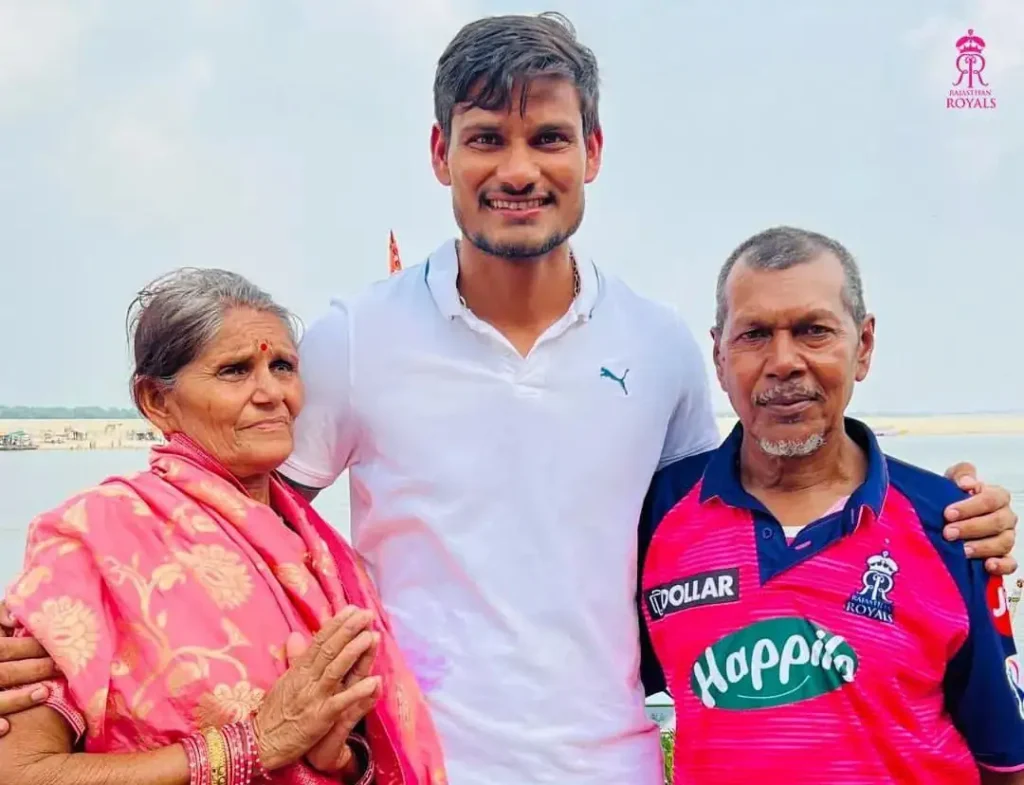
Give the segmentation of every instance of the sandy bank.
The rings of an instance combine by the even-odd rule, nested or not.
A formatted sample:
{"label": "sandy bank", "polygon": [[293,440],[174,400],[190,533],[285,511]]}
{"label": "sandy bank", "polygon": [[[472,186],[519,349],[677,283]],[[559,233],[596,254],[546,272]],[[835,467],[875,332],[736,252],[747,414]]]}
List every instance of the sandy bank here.
{"label": "sandy bank", "polygon": [[47,419],[43,420],[0,420],[0,435],[23,431],[40,450],[148,449],[159,438],[152,426],[143,420],[74,420]]}

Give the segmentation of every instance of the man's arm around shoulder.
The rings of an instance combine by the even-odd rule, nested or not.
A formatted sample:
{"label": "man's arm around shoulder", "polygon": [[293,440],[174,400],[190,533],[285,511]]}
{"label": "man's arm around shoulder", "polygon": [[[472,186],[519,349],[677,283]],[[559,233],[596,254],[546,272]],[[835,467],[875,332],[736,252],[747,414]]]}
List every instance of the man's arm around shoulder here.
{"label": "man's arm around shoulder", "polygon": [[638,525],[637,608],[640,638],[640,676],[647,696],[668,691],[665,675],[653,647],[644,612],[644,571],[648,552],[658,526],[668,511],[689,493],[701,478],[708,461],[713,453],[706,451],[673,462],[656,472],[644,500]]}
{"label": "man's arm around shoulder", "polygon": [[282,474],[281,477],[287,484],[295,490],[308,502],[312,503],[323,489],[310,487],[302,484]]}
{"label": "man's arm around shoulder", "polygon": [[995,772],[983,769],[981,771],[981,779],[982,785],[1024,785],[1024,771],[1020,772]]}
{"label": "man's arm around shoulder", "polygon": [[330,485],[349,467],[356,449],[357,429],[352,402],[352,354],[349,310],[341,302],[334,302],[328,312],[313,324],[303,337],[299,347],[299,370],[305,389],[304,405],[295,422],[293,453],[279,469],[279,474],[310,501],[319,491]]}
{"label": "man's arm around shoulder", "polygon": [[45,701],[49,693],[41,683],[57,676],[56,666],[43,647],[34,639],[27,637],[14,637],[15,622],[9,613],[5,602],[0,602],[0,738],[11,729],[7,717],[41,704]]}

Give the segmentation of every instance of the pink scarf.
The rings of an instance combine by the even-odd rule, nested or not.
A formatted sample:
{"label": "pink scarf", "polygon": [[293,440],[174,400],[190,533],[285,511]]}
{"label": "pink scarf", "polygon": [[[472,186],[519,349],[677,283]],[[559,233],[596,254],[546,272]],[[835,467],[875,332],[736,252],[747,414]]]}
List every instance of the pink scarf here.
{"label": "pink scarf", "polygon": [[[237,721],[250,712],[286,668],[284,642],[293,630],[310,639],[323,622],[349,603],[375,611],[374,629],[381,633],[374,673],[382,676],[383,694],[364,724],[375,762],[376,785],[443,785],[446,781],[439,742],[420,690],[398,650],[376,592],[356,553],[296,492],[275,476],[271,481],[271,507],[255,502],[226,470],[188,438],[178,436],[152,451],[149,470],[130,477],[112,478],[35,519],[30,525],[24,570],[8,591],[8,604],[26,633],[38,639],[55,660],[64,677],[52,685],[50,702],[84,738],[88,752],[140,751],[170,744],[206,725]],[[274,773],[271,781],[289,785],[338,782],[300,762]]]}

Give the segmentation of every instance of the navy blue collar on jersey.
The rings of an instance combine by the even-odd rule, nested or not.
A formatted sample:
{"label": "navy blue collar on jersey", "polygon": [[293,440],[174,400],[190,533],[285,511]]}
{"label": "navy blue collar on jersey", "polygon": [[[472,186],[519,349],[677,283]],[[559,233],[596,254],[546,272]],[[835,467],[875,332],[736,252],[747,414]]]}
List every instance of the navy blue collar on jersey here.
{"label": "navy blue collar on jersey", "polygon": [[[710,458],[704,472],[700,496],[701,504],[716,497],[729,506],[769,513],[762,504],[742,487],[740,476],[740,449],[743,437],[743,426],[738,422],[732,431]],[[875,518],[879,516],[888,486],[889,481],[886,460],[871,429],[865,424],[848,416],[844,421],[846,432],[867,454],[868,464],[865,480],[854,492],[846,503],[843,518],[844,534],[852,533],[859,521],[862,508],[869,508]]]}

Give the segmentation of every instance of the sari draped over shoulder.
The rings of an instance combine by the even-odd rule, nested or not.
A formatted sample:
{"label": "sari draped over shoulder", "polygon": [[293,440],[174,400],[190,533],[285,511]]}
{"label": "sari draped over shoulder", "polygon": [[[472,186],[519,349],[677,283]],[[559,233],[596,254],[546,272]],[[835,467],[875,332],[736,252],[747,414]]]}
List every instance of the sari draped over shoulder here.
{"label": "sari draped over shoulder", "polygon": [[[355,551],[292,488],[275,476],[271,478],[271,507],[254,501],[225,469],[188,438],[177,436],[151,451],[149,469],[133,476],[111,478],[35,519],[30,525],[23,571],[8,588],[7,602],[23,633],[37,638],[54,659],[63,677],[51,683],[49,704],[67,719],[88,752],[141,751],[171,744],[205,726],[240,721],[252,711],[287,667],[284,645],[290,633],[299,631],[308,641],[324,622],[348,604],[373,610],[380,641],[373,673],[382,677],[382,696],[364,723],[378,785],[441,785],[446,782],[439,742],[419,687],[399,652],[377,594]],[[302,761],[272,773],[270,781],[290,785],[338,782]]]}

